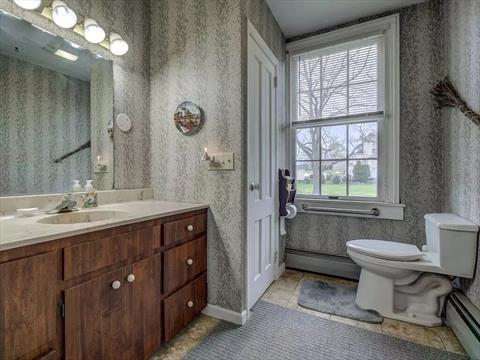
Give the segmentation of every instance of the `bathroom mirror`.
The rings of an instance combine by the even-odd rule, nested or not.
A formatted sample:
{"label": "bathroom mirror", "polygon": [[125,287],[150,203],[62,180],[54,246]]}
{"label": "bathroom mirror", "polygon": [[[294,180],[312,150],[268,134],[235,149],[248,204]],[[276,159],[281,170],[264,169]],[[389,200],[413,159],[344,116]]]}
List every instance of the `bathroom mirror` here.
{"label": "bathroom mirror", "polygon": [[87,179],[93,179],[95,188],[99,190],[113,189],[113,141],[109,132],[113,124],[113,72],[111,62],[71,42],[15,16],[0,11],[0,196],[27,194],[54,193],[72,191],[73,180],[79,180],[83,186]]}

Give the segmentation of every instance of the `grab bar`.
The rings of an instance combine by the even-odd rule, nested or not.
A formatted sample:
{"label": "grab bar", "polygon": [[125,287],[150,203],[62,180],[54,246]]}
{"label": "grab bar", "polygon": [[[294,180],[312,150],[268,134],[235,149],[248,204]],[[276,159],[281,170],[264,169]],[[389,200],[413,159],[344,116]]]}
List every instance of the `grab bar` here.
{"label": "grab bar", "polygon": [[302,209],[308,211],[324,212],[333,213],[359,214],[362,215],[379,216],[379,212],[378,208],[373,208],[369,210],[347,209],[338,208],[316,207],[307,206],[304,204],[302,204]]}

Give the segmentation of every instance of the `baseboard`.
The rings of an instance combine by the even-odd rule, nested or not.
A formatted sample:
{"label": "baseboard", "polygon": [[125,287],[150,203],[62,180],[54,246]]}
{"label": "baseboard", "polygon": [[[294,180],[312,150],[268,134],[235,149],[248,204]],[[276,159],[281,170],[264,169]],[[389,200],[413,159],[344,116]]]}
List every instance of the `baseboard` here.
{"label": "baseboard", "polygon": [[446,322],[452,329],[471,359],[480,359],[480,312],[470,300],[463,294],[459,291],[453,291],[448,298],[446,308]]}
{"label": "baseboard", "polygon": [[244,325],[247,320],[247,310],[243,310],[241,313],[226,309],[217,305],[207,304],[207,307],[201,312],[204,314],[212,317],[239,325]]}
{"label": "baseboard", "polygon": [[350,258],[342,256],[310,252],[291,249],[286,249],[285,258],[286,267],[290,268],[336,276],[345,278],[358,280],[360,275],[360,267],[353,262]]}
{"label": "baseboard", "polygon": [[285,271],[286,269],[286,265],[284,261],[282,264],[281,263],[277,269],[276,277],[277,281]]}

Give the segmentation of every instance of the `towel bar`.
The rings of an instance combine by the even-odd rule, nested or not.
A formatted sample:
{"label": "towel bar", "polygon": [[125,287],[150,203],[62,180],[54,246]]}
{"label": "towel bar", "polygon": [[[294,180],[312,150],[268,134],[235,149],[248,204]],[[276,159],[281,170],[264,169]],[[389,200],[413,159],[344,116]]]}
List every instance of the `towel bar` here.
{"label": "towel bar", "polygon": [[333,213],[340,213],[355,214],[366,215],[375,216],[379,216],[379,212],[378,208],[373,208],[369,210],[349,209],[336,208],[320,207],[316,207],[308,206],[304,204],[302,204],[302,209],[306,211],[324,212]]}

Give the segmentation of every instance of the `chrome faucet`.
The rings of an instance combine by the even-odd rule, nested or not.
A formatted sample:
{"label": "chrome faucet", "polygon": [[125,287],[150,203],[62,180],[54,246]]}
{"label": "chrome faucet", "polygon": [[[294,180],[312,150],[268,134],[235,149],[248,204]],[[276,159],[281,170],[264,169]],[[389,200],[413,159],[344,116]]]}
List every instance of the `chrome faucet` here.
{"label": "chrome faucet", "polygon": [[73,198],[72,194],[70,193],[65,193],[63,196],[61,203],[58,205],[53,209],[49,211],[47,211],[47,214],[53,214],[65,212],[70,212],[77,211],[80,209],[76,208],[77,203]]}

